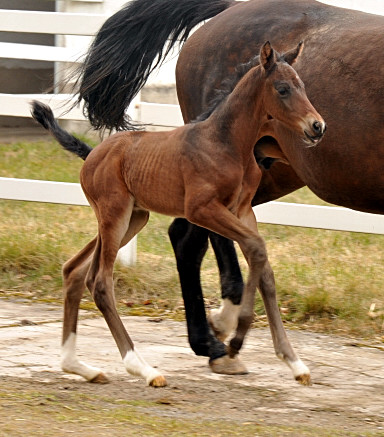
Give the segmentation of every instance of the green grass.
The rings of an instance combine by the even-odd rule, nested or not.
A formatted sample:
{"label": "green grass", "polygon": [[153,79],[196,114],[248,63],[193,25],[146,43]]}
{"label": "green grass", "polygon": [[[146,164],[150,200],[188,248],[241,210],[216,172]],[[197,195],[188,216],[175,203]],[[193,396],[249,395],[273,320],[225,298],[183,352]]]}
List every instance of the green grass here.
{"label": "green grass", "polygon": [[[270,260],[275,273],[279,300],[285,321],[293,326],[363,336],[380,341],[384,340],[384,315],[373,318],[367,315],[371,305],[375,303],[375,312],[384,311],[384,266],[383,261],[384,236],[260,224],[259,229],[267,244]],[[96,220],[90,207],[83,207],[0,200],[0,295],[56,302],[61,300],[61,266],[96,234]],[[117,266],[115,276],[115,287],[120,310],[132,314],[145,314],[183,318],[183,308],[175,261],[167,233],[172,218],[152,214],[148,225],[140,234],[138,240],[138,263],[132,268]],[[0,176],[76,182],[83,161],[66,153],[54,142],[0,144]],[[215,259],[210,249],[203,263],[202,277],[207,307],[219,304],[219,283]],[[293,202],[324,204],[307,189],[301,189],[282,200]],[[264,310],[259,299],[254,307],[258,317],[256,323],[265,323]],[[87,293],[83,307],[94,308]],[[245,260],[240,257],[242,268],[246,272]]]}

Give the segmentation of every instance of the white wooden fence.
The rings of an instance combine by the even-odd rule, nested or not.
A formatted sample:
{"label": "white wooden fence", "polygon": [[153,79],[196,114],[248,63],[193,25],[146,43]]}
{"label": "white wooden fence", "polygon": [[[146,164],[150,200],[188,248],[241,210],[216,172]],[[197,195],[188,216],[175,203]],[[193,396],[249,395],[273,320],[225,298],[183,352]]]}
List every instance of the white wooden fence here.
{"label": "white wooden fence", "polygon": [[[279,202],[271,202],[254,208],[259,222],[275,224],[347,231],[384,234],[384,221],[382,216],[358,212],[344,208],[294,204]],[[45,33],[52,34],[93,35],[105,20],[107,16],[82,14],[0,10],[0,31]],[[4,199],[84,205],[88,204],[82,192],[79,184],[7,178],[0,178],[0,198]],[[38,46],[26,44],[0,43],[0,56],[5,58],[41,60],[59,62],[81,62],[81,53],[78,48]],[[30,101],[36,99],[46,102],[55,110],[63,113],[62,104],[71,97],[65,94],[23,95],[0,94],[0,115],[24,117],[30,117]],[[182,124],[182,119],[178,105],[165,105],[142,102],[136,102],[130,109],[136,119],[144,123],[151,123],[155,125],[174,127]],[[128,264],[134,263],[136,258],[136,242],[132,242],[122,254]],[[81,108],[76,108],[66,114],[59,116],[66,119],[84,120]]]}
{"label": "white wooden fence", "polygon": [[[91,36],[95,34],[107,17],[103,15],[91,14],[45,12],[10,10],[0,10],[0,31],[23,33],[27,32],[60,35]],[[24,200],[84,205],[88,204],[78,184],[69,184],[58,182],[39,181],[10,178],[0,178],[0,199]],[[81,108],[77,106],[67,113],[64,109],[71,107],[71,96],[67,94],[10,94],[0,93],[0,116],[30,117],[30,102],[35,99],[46,103],[50,105],[58,118],[70,120],[85,120]],[[80,63],[87,47],[64,47],[0,42],[0,57],[10,59],[38,60],[59,63]],[[145,123],[151,123],[158,126],[175,126],[183,123],[179,107],[175,105],[156,105],[151,103],[141,102],[136,100],[128,110],[135,119]],[[133,264],[136,259],[136,238],[120,251],[119,257],[121,261],[127,264]]]}

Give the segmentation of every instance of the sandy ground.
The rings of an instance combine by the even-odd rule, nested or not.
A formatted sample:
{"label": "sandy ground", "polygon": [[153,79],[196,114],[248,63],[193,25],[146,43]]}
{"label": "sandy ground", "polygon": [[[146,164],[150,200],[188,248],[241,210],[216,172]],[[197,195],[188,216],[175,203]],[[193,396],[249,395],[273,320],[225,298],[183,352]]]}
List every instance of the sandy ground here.
{"label": "sandy ground", "polygon": [[[274,356],[269,329],[255,329],[250,332],[241,355],[250,373],[244,376],[224,376],[211,373],[205,357],[196,357],[189,347],[184,323],[169,320],[149,319],[145,317],[124,317],[123,321],[141,354],[153,365],[159,368],[167,378],[169,386],[163,389],[145,388],[144,382],[126,373],[113,340],[103,319],[82,310],[79,327],[78,346],[80,359],[103,369],[110,379],[110,384],[100,385],[86,383],[79,377],[62,373],[60,367],[61,307],[0,299],[0,383],[2,390],[19,390],[31,384],[36,388],[47,385],[58,390],[64,386],[95,393],[99,390],[111,397],[148,400],[168,399],[170,408],[164,413],[172,417],[192,417],[197,414],[209,420],[219,420],[221,416],[232,416],[241,422],[260,421],[266,424],[292,425],[293,420],[303,426],[331,427],[344,432],[352,431],[367,435],[371,431],[378,435],[384,435],[384,351],[374,347],[353,346],[353,340],[299,331],[289,331],[289,337],[303,360],[311,369],[313,380],[312,387],[303,387],[293,380],[289,369]],[[0,419],[0,427],[7,419]]]}

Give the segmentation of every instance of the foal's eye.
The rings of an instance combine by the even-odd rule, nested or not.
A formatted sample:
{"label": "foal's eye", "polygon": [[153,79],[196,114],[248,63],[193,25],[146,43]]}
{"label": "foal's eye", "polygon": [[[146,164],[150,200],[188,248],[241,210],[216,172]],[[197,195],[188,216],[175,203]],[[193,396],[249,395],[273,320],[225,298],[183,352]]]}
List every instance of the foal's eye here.
{"label": "foal's eye", "polygon": [[281,87],[277,87],[276,89],[281,97],[287,97],[290,93],[290,88],[287,86],[279,86]]}

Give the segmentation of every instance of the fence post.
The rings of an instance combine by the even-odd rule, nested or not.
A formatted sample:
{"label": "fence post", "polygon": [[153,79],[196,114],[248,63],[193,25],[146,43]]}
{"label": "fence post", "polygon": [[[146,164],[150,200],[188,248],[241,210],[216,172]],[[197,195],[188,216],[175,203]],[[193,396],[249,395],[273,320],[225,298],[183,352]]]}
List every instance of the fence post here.
{"label": "fence post", "polygon": [[[136,264],[137,258],[137,236],[135,236],[129,243],[120,249],[117,256],[117,260],[121,265],[126,266],[132,266]],[[127,114],[134,120],[139,120],[139,105],[141,98],[140,91],[137,96],[133,100],[127,110]]]}

